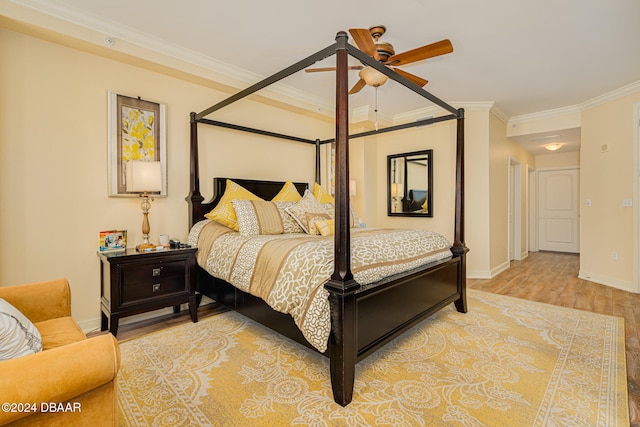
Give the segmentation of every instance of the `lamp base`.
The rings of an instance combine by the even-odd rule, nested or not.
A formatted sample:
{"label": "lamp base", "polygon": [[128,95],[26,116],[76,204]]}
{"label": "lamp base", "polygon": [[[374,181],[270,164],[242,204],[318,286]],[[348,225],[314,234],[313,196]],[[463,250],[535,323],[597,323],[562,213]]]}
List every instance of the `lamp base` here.
{"label": "lamp base", "polygon": [[142,252],[148,249],[155,248],[156,248],[157,245],[150,244],[146,243],[141,244],[136,246],[136,250],[139,252]]}

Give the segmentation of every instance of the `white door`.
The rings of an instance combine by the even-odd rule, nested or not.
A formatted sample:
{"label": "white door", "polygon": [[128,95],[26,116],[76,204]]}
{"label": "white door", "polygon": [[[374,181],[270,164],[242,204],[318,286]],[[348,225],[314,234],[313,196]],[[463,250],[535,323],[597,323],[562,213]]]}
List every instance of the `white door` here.
{"label": "white door", "polygon": [[540,250],[579,253],[579,173],[578,169],[538,171],[538,227],[539,235],[538,242]]}

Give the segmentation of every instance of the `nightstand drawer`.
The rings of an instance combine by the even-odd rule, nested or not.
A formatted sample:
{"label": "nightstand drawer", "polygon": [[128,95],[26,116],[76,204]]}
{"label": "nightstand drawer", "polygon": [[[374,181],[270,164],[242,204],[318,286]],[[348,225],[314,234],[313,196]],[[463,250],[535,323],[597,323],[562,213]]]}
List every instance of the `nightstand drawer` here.
{"label": "nightstand drawer", "polygon": [[125,287],[131,285],[135,285],[141,282],[160,281],[171,277],[181,277],[184,279],[186,272],[185,260],[178,260],[180,261],[165,262],[154,264],[131,265],[122,268],[122,283]]}
{"label": "nightstand drawer", "polygon": [[156,280],[148,280],[127,284],[123,284],[121,291],[121,302],[123,305],[151,298],[159,297],[181,292],[187,292],[186,282],[184,273],[180,276],[166,277]]}

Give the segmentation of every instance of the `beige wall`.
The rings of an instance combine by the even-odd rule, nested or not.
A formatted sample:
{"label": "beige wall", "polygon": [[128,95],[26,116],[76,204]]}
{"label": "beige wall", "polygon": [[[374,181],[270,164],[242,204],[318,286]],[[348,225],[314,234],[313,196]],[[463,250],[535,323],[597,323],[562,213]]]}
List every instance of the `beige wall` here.
{"label": "beige wall", "polygon": [[[155,198],[150,211],[151,237],[154,241],[161,232],[184,240],[188,232],[186,196],[189,190],[189,112],[205,109],[227,95],[198,85],[0,28],[0,124],[0,234],[4,243],[0,247],[0,284],[4,286],[65,276],[72,284],[73,314],[85,328],[97,326],[99,317],[99,289],[98,232],[108,229],[128,229],[130,244],[140,243],[142,218],[139,199],[107,197],[107,92],[111,91],[167,104],[168,198]],[[271,179],[289,179],[314,182],[315,146],[256,137],[201,125],[201,139],[211,142],[202,152],[203,176],[223,176]],[[274,131],[284,131],[312,138],[332,132],[332,126],[320,121],[260,104],[246,100],[241,108],[233,107],[215,118],[232,120],[250,126],[262,126]],[[212,184],[207,180],[201,183],[204,198],[211,198]]]}
{"label": "beige wall", "polygon": [[[359,175],[364,177],[365,192],[361,192],[359,187],[355,207],[363,206],[363,210],[359,212],[369,226],[404,228],[418,228],[434,230],[453,240],[454,223],[455,157],[456,122],[444,122],[435,125],[375,136],[351,143],[352,178]],[[490,133],[489,109],[468,109],[465,113],[465,243],[470,249],[467,260],[468,277],[489,277],[491,273],[491,245],[494,238],[489,227],[490,215],[489,143]],[[387,155],[421,150],[434,149],[434,218],[393,217],[387,216],[386,188],[387,184]],[[356,155],[364,155],[365,161],[357,163],[367,167],[359,173],[354,164]],[[506,241],[498,245],[505,246]]]}
{"label": "beige wall", "polygon": [[535,165],[536,169],[571,167],[580,167],[580,152],[576,152],[560,153],[539,155],[535,156]]}
{"label": "beige wall", "polygon": [[517,221],[514,216],[510,219],[510,172],[511,165],[520,165],[520,183],[519,190],[521,195],[520,212],[520,245],[513,248],[514,256],[517,260],[528,253],[527,230],[528,190],[528,168],[534,168],[535,158],[523,148],[506,136],[506,124],[492,113],[489,118],[490,130],[489,155],[490,197],[490,269],[491,277],[509,267],[511,258],[510,249],[512,236],[510,230],[510,221]]}
{"label": "beige wall", "polygon": [[[639,124],[634,122],[634,108],[640,101],[640,94],[636,93],[586,110],[582,114],[581,147],[580,162],[581,166],[580,197],[581,208],[580,277],[631,291],[638,292],[637,286],[634,282],[634,220],[632,207],[623,207],[623,198],[633,198],[637,204],[639,199],[634,196],[634,177],[633,173],[634,155],[634,144],[639,144],[634,138],[634,131]],[[585,207],[586,198],[591,200],[591,207]],[[612,260],[612,254],[615,250],[619,260]],[[608,151],[602,152],[602,145],[608,145]]]}
{"label": "beige wall", "polygon": [[[452,241],[453,237],[453,218],[455,179],[455,121],[451,121],[421,128],[417,128],[379,135],[375,138],[370,138],[364,144],[372,143],[376,145],[376,152],[377,156],[375,164],[376,173],[375,190],[375,212],[366,212],[367,217],[371,218],[375,226],[383,227],[429,229],[440,233]],[[433,149],[433,210],[434,214],[432,218],[400,217],[391,217],[387,215],[387,155],[417,151],[426,149]]]}

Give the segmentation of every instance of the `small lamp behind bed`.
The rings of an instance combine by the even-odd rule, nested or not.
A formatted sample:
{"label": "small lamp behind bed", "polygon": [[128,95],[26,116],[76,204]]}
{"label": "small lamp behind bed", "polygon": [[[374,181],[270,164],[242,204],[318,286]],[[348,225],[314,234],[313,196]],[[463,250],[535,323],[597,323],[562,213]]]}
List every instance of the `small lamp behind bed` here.
{"label": "small lamp behind bed", "polygon": [[156,246],[149,242],[150,225],[148,219],[148,214],[150,207],[149,197],[148,193],[162,191],[162,178],[160,161],[129,161],[126,165],[126,188],[127,192],[141,193],[142,200],[141,205],[143,216],[142,230],[143,238],[143,243],[135,247],[140,251]]}

